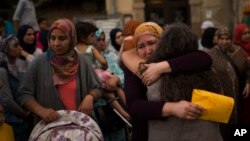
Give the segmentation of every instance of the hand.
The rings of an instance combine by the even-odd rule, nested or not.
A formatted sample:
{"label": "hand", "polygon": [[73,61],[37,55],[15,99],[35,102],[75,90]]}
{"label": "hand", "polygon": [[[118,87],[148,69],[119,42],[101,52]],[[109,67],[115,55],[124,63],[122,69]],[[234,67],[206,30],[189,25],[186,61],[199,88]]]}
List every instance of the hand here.
{"label": "hand", "polygon": [[112,77],[107,80],[106,80],[105,84],[105,88],[108,90],[109,90],[113,91],[117,89],[117,86],[120,80],[119,77],[115,76]]}
{"label": "hand", "polygon": [[78,111],[84,113],[88,115],[91,115],[94,105],[93,106],[94,101],[94,97],[91,95],[89,94],[85,96],[85,97],[78,108]]}
{"label": "hand", "polygon": [[40,118],[46,122],[46,123],[56,121],[59,117],[59,115],[54,109],[50,108],[45,108],[39,112],[42,114],[39,114]]}
{"label": "hand", "polygon": [[148,64],[145,64],[145,66],[147,69],[142,73],[142,77],[141,78],[145,86],[146,85],[150,85],[154,82],[160,77],[161,73],[159,70],[160,68],[159,63],[152,63]]}
{"label": "hand", "polygon": [[202,114],[202,113],[204,110],[204,108],[202,107],[187,101],[179,101],[181,102],[166,103],[163,108],[168,108],[166,109],[170,110],[169,115],[173,115],[179,118],[184,119],[193,120],[199,118]]}
{"label": "hand", "polygon": [[246,83],[246,85],[244,89],[242,94],[243,96],[243,98],[245,98],[249,97],[250,93],[250,84],[248,83]]}

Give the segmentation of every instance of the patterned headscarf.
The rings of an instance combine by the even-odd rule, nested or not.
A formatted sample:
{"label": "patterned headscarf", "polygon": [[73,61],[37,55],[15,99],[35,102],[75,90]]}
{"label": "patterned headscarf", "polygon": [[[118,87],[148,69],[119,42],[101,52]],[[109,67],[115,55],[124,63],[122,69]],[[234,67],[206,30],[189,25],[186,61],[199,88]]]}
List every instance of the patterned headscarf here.
{"label": "patterned headscarf", "polygon": [[22,69],[22,64],[20,60],[20,59],[15,58],[15,63],[10,63],[8,58],[7,53],[8,48],[12,47],[16,44],[19,44],[19,42],[17,38],[15,37],[17,36],[12,35],[8,37],[2,40],[4,41],[1,42],[0,51],[0,67],[3,67],[7,69],[11,75],[15,76],[16,78],[18,73],[18,72],[21,67]]}
{"label": "patterned headscarf", "polygon": [[13,46],[14,44],[19,43],[18,38],[17,40],[16,36],[12,35],[2,40],[0,47],[0,51],[2,52],[6,52],[8,48]]}
{"label": "patterned headscarf", "polygon": [[147,34],[150,34],[155,36],[159,38],[160,38],[161,34],[162,34],[163,30],[159,25],[153,22],[147,22],[140,24],[136,29],[134,35],[134,41],[136,44],[140,36]]}
{"label": "patterned headscarf", "polygon": [[232,39],[232,35],[229,30],[229,29],[225,27],[222,27],[218,29],[215,34],[219,37],[217,38],[219,38],[224,35],[228,36],[231,40]]}
{"label": "patterned headscarf", "polygon": [[104,34],[104,31],[100,29],[98,29],[95,33],[95,39],[99,39],[102,34]]}
{"label": "patterned headscarf", "polygon": [[56,20],[51,26],[50,31],[49,29],[48,39],[50,39],[51,32],[55,29],[58,29],[64,33],[65,33],[70,42],[69,46],[70,46],[69,50],[65,55],[61,56],[54,54],[53,49],[52,51],[51,46],[49,43],[49,48],[47,52],[47,56],[50,61],[51,64],[53,69],[53,79],[54,85],[58,85],[67,83],[72,80],[76,78],[75,77],[77,73],[79,65],[79,62],[77,54],[75,50],[74,51],[74,47],[76,44],[77,39],[76,32],[74,25],[70,20],[66,19],[58,19],[60,20]]}

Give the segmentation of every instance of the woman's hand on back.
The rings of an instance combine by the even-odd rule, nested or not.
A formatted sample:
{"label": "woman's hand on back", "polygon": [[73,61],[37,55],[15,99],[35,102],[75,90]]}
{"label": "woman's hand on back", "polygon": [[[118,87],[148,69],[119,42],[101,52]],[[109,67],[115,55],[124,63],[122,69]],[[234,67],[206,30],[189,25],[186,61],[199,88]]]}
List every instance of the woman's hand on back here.
{"label": "woman's hand on back", "polygon": [[150,85],[154,82],[160,77],[162,73],[166,73],[171,72],[171,69],[167,61],[161,61],[163,62],[155,63],[145,64],[145,66],[147,69],[142,73],[142,77],[141,78],[145,86],[146,85]]}

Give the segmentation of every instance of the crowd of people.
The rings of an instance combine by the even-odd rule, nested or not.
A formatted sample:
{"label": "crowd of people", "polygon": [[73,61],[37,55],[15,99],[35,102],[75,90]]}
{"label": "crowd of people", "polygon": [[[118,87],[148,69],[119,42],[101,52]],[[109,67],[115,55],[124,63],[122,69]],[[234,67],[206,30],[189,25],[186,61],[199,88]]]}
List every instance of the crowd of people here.
{"label": "crowd of people", "polygon": [[[250,124],[250,97],[250,28],[244,23],[235,24],[233,32],[226,27],[218,27],[210,21],[205,21],[201,26],[202,35],[199,39],[188,25],[181,23],[172,23],[163,27],[153,22],[142,22],[132,19],[123,25],[123,29],[113,28],[108,35],[93,23],[84,21],[74,23],[71,19],[61,18],[53,21],[51,25],[43,18],[36,19],[34,4],[29,0],[20,0],[13,16],[13,24],[8,20],[1,17],[0,22],[0,124],[7,123],[12,127],[14,135],[16,141],[28,141],[32,131],[37,130],[36,125],[47,124],[62,120],[62,110],[71,111],[77,111],[91,118],[96,125],[101,126],[102,119],[97,118],[96,107],[106,105],[118,112],[122,119],[129,124],[109,132],[98,129],[93,130],[82,130],[88,139],[94,138],[101,141],[151,141],[167,139],[171,141],[193,140],[198,141],[226,141],[230,140],[229,125],[244,124]],[[221,123],[199,119],[207,109],[191,102],[193,89],[201,89],[233,98],[235,103],[228,123]],[[107,46],[106,36],[110,36],[111,50]],[[83,124],[85,119],[77,117]]]}

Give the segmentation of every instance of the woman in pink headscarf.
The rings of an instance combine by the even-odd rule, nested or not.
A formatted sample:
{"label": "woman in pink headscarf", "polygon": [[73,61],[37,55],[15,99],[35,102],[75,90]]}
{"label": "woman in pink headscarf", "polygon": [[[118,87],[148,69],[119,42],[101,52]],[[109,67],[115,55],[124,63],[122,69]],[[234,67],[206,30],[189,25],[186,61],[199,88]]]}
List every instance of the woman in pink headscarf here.
{"label": "woman in pink headscarf", "polygon": [[244,49],[244,52],[245,50],[247,56],[249,57],[250,55],[250,31],[249,27],[245,24],[244,23],[240,23],[240,24],[235,25],[234,32],[234,44],[239,46]]}

